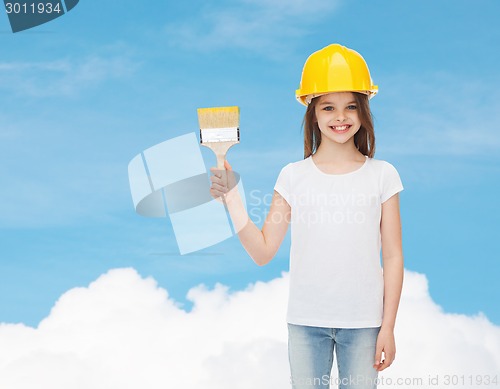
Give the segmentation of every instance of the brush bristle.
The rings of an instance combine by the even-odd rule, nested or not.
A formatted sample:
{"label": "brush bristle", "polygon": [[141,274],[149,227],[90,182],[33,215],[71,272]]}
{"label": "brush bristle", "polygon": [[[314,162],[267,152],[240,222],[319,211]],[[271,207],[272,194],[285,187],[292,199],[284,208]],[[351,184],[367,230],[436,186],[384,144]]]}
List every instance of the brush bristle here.
{"label": "brush bristle", "polygon": [[201,108],[198,109],[198,117],[200,129],[206,129],[229,128],[233,127],[238,128],[239,126],[239,107],[234,106],[232,107]]}

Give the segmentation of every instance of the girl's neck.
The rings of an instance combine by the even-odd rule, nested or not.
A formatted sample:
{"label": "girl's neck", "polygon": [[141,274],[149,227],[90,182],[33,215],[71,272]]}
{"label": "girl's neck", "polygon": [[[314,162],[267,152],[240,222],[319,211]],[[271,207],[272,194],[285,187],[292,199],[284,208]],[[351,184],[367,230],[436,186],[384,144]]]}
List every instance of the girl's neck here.
{"label": "girl's neck", "polygon": [[357,149],[352,138],[352,141],[342,144],[326,141],[322,141],[315,154],[314,160],[318,162],[327,163],[327,164],[331,163],[336,165],[348,162],[357,161],[362,163],[365,159],[364,155]]}

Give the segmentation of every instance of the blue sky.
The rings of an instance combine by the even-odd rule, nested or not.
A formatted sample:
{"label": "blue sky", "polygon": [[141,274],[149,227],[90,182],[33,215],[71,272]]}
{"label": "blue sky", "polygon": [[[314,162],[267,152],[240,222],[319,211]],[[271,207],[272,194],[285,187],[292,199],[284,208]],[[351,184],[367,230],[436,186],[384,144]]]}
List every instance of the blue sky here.
{"label": "blue sky", "polygon": [[[0,156],[0,322],[37,324],[66,290],[89,283],[113,267],[134,267],[143,276],[151,275],[178,301],[190,307],[184,296],[191,287],[203,283],[210,288],[218,281],[236,291],[257,280],[272,280],[288,269],[288,237],[274,260],[266,267],[255,266],[235,237],[193,255],[179,256],[172,229],[167,219],[146,219],[135,214],[128,186],[127,164],[138,152],[173,137],[197,130],[197,107],[239,105],[241,110],[241,143],[229,151],[228,159],[243,178],[248,197],[252,192],[256,203],[271,191],[281,167],[302,157],[301,122],[304,108],[293,99],[304,61],[310,53],[334,41],[356,49],[365,56],[380,93],[372,101],[377,137],[377,158],[388,160],[398,168],[406,190],[401,195],[406,269],[426,273],[432,298],[447,312],[474,314],[481,311],[495,324],[500,324],[498,307],[500,263],[497,249],[500,181],[500,104],[496,96],[500,79],[498,69],[500,32],[497,21],[500,5],[495,1],[388,1],[384,2],[354,1],[253,0],[185,3],[156,0],[153,5],[125,0],[104,2],[83,0],[70,13],[47,24],[18,34],[11,33],[6,14],[0,15]],[[208,168],[216,162],[208,150],[202,150]],[[253,204],[255,216],[265,209]]]}

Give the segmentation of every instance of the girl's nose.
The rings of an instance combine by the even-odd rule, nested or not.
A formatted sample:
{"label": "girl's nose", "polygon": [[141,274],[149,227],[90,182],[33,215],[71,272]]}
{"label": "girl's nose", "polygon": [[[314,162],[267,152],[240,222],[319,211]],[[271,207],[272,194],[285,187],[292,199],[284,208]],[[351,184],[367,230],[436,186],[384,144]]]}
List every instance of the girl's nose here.
{"label": "girl's nose", "polygon": [[345,115],[342,113],[338,113],[335,119],[335,120],[339,122],[343,122],[345,119]]}

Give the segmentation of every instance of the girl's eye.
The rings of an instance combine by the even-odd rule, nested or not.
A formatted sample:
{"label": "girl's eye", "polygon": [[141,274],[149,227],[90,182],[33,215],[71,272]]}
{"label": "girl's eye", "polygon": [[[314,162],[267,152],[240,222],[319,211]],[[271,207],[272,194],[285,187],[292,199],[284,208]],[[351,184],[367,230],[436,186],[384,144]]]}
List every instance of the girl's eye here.
{"label": "girl's eye", "polygon": [[323,109],[323,110],[328,111],[333,111],[334,109],[334,107],[330,106],[325,106]]}
{"label": "girl's eye", "polygon": [[357,108],[357,106],[355,105],[350,105],[346,108],[348,108],[348,110],[356,110]]}

